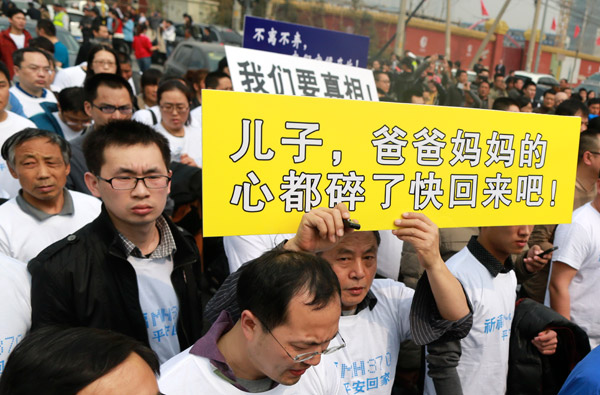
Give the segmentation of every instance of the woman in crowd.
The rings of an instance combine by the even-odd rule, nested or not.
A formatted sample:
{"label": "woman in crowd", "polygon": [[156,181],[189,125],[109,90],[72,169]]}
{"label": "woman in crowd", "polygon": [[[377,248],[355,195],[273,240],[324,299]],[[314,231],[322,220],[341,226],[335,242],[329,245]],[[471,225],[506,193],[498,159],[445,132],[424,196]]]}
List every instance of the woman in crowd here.
{"label": "woman in crowd", "polygon": [[200,129],[190,126],[190,103],[193,97],[191,90],[179,80],[170,80],[161,84],[158,89],[157,97],[161,115],[161,121],[153,127],[168,139],[171,149],[172,161],[179,162],[191,166],[202,167],[202,134]]}
{"label": "woman in crowd", "polygon": [[96,45],[90,49],[87,61],[87,78],[95,74],[108,73],[121,75],[120,65],[115,51],[110,47],[106,45]]}

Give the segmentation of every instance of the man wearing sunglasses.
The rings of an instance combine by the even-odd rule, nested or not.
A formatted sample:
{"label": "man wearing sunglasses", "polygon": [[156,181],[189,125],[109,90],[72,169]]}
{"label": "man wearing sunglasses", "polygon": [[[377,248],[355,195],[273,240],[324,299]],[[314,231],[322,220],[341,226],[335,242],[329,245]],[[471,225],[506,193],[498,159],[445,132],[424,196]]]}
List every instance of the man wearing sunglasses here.
{"label": "man wearing sunglasses", "polygon": [[80,136],[70,141],[72,154],[71,171],[67,180],[67,187],[72,190],[89,194],[91,193],[84,181],[84,175],[88,170],[82,149],[84,139],[88,133],[114,120],[130,120],[134,111],[133,102],[133,93],[131,87],[121,75],[101,73],[94,75],[85,81],[84,89],[84,111],[92,119],[93,123],[81,132]]}
{"label": "man wearing sunglasses", "polygon": [[163,362],[185,349],[200,337],[202,328],[202,306],[198,287],[200,268],[200,257],[193,237],[180,231],[169,219],[162,215],[170,189],[171,173],[168,169],[170,152],[167,140],[148,126],[132,121],[113,121],[89,133],[82,148],[90,171],[85,174],[85,181],[93,195],[102,199],[102,212],[94,221],[41,252],[28,266],[32,277],[32,330],[47,325],[85,326],[111,330],[128,335],[151,347]]}
{"label": "man wearing sunglasses", "polygon": [[334,395],[346,393],[331,364],[319,364],[322,355],[334,353],[347,345],[337,329],[341,310],[340,287],[335,274],[328,263],[318,256],[301,252],[274,250],[266,253],[242,268],[237,287],[237,294],[241,317],[234,323],[227,312],[223,311],[206,335],[189,348],[161,366],[160,391],[167,394],[242,394],[246,392],[274,395],[287,394]]}

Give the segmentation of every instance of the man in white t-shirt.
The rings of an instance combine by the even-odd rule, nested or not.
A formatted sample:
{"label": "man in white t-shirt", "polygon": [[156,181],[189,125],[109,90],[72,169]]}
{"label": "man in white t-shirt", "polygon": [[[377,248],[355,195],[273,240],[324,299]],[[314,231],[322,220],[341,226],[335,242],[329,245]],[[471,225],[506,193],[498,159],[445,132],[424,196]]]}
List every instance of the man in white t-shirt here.
{"label": "man in white t-shirt", "polygon": [[2,157],[7,161],[11,174],[18,179],[22,188],[19,195],[0,206],[0,252],[26,263],[48,246],[82,227],[97,217],[100,212],[100,201],[93,197],[65,189],[66,178],[69,171],[70,150],[67,142],[57,134],[44,130],[27,128],[11,136],[2,146]]}
{"label": "man in white t-shirt", "polygon": [[[338,353],[322,357],[324,363],[334,366],[347,394],[368,390],[372,394],[386,395],[391,393],[394,380],[400,345],[402,341],[412,338],[419,344],[425,344],[444,334],[456,338],[464,337],[470,326],[470,315],[465,295],[460,284],[451,274],[440,257],[437,227],[424,215],[416,213],[407,213],[394,224],[401,227],[392,231],[395,236],[412,244],[417,252],[420,261],[427,273],[417,293],[403,284],[395,281],[374,279],[377,268],[377,254],[380,240],[378,232],[354,232],[343,224],[342,218],[347,219],[351,216],[344,204],[340,204],[334,209],[318,208],[304,215],[295,236],[281,243],[279,248],[314,253],[321,256],[329,263],[336,274],[342,290],[342,315],[339,319],[340,332],[348,345]],[[235,281],[245,269],[244,266],[231,275],[207,305],[206,316],[210,322],[217,312],[227,308],[236,318],[240,311],[232,302],[232,297],[235,293]],[[411,307],[417,313],[414,318],[418,320],[418,325],[410,327]],[[437,312],[430,309],[430,305],[437,305]],[[440,331],[434,336],[432,328],[436,328]],[[333,340],[331,344],[340,344],[338,340]]]}
{"label": "man in white t-shirt", "polygon": [[[429,371],[425,381],[425,394],[447,394],[460,393],[461,387],[464,394],[506,394],[511,326],[515,308],[517,281],[510,254],[520,254],[527,245],[533,226],[500,226],[498,227],[480,227],[479,236],[473,236],[467,245],[447,261],[447,266],[461,283],[471,302],[473,311],[473,323],[470,333],[455,347],[446,345],[444,350],[437,345],[428,346]],[[532,339],[532,343],[542,353],[547,355],[555,353],[557,342],[557,333],[551,330],[545,330]],[[436,369],[431,369],[431,361],[455,351],[458,362],[455,373],[459,376],[455,379]],[[536,244],[528,252],[523,262],[530,273],[540,269],[545,260],[538,256],[542,251]],[[441,370],[448,369],[442,365]]]}
{"label": "man in white t-shirt", "polygon": [[0,347],[0,376],[3,372],[8,357],[15,347],[25,336],[29,330],[31,325],[30,284],[30,277],[25,264],[12,258],[0,253],[0,299],[2,302],[0,309],[0,339],[2,339],[2,347]]}
{"label": "man in white t-shirt", "polygon": [[549,285],[546,294],[545,304],[583,328],[588,335],[592,349],[600,344],[600,306],[598,302],[600,295],[598,284],[600,276],[600,179],[596,183],[597,195],[593,200],[574,211],[571,224],[559,224],[555,235],[554,244],[560,248],[554,253],[551,267]]}
{"label": "man in white t-shirt", "polygon": [[[333,366],[320,364],[322,354],[330,354],[346,346],[338,331],[338,324],[340,313],[340,287],[335,274],[327,262],[317,256],[298,252],[275,250],[267,253],[245,266],[237,284],[237,293],[242,316],[234,323],[227,312],[223,312],[207,333],[190,348],[177,355],[162,366],[159,386],[162,392],[170,394],[231,394],[258,393],[273,395],[286,394],[336,395],[344,393]],[[330,342],[337,337],[341,343],[331,347]]]}
{"label": "man in white t-shirt", "polygon": [[23,111],[28,118],[44,111],[40,104],[49,102],[53,104],[57,102],[56,98],[53,93],[44,87],[48,85],[52,71],[50,54],[38,48],[32,47],[28,47],[14,51],[13,56],[15,75],[20,80],[10,90],[23,107]]}

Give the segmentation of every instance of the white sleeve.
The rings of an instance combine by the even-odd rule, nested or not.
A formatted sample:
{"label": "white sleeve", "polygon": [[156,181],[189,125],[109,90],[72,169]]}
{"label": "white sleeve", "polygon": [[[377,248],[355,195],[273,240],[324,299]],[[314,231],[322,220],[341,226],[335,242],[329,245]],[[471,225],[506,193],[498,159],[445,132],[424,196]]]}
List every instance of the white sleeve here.
{"label": "white sleeve", "polygon": [[228,236],[223,238],[225,251],[229,263],[230,273],[234,273],[240,267],[245,263],[256,258],[275,247],[280,242],[291,237],[289,234],[282,234],[278,235],[261,235],[239,236]]}
{"label": "white sleeve", "polygon": [[589,253],[589,247],[593,244],[589,239],[591,231],[582,226],[580,223],[573,223],[569,224],[560,224],[557,228],[554,241],[554,245],[560,248],[553,253],[552,262],[558,261],[568,265],[577,270],[581,267],[581,265],[586,259]]}
{"label": "white sleeve", "polygon": [[145,124],[149,126],[153,126],[153,120],[151,115],[149,111],[153,111],[149,109],[142,109],[135,112],[132,117],[132,120]]}

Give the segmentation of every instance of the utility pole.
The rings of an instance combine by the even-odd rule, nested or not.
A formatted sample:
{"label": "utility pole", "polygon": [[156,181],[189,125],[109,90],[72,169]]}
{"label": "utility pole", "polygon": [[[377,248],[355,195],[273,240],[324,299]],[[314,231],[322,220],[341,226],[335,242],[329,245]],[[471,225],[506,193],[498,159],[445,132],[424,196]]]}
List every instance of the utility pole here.
{"label": "utility pole", "polygon": [[540,30],[540,41],[536,51],[535,63],[534,72],[538,74],[538,70],[541,53],[541,46],[544,35],[545,24],[546,20],[548,6],[549,0],[546,0],[544,8],[544,14],[543,12],[542,22]]}
{"label": "utility pole", "polygon": [[533,57],[535,44],[536,40],[536,33],[541,5],[541,0],[535,0],[535,10],[533,24],[531,30],[531,34],[528,47],[525,66],[525,70],[528,72],[531,72],[531,65]]}
{"label": "utility pole", "polygon": [[511,0],[506,0],[502,7],[495,19],[492,25],[488,31],[486,36],[480,45],[480,46],[470,63],[468,69],[472,70],[476,62],[482,54],[496,28],[499,23]]}
{"label": "utility pole", "polygon": [[581,52],[586,29],[588,20],[588,15],[593,12],[594,5],[591,0],[587,0],[586,5],[586,9],[584,15],[583,23],[581,31],[579,36],[576,53],[575,58],[575,62],[572,67],[569,74],[569,82],[572,81],[574,70],[576,66],[577,59],[579,58],[579,53]]}
{"label": "utility pole", "polygon": [[240,31],[241,29],[241,19],[242,7],[239,1],[235,0],[234,0],[233,4],[232,21],[232,29],[235,31]]}
{"label": "utility pole", "polygon": [[446,60],[450,60],[451,52],[451,0],[447,0],[446,9],[447,7],[446,18],[446,25],[445,38],[446,42],[445,51],[445,56]]}
{"label": "utility pole", "polygon": [[406,0],[400,0],[400,12],[398,21],[397,26],[396,37],[396,41],[395,54],[400,58],[402,58],[404,54],[405,29],[406,5]]}

